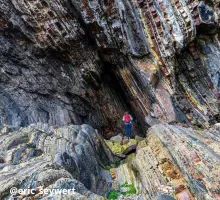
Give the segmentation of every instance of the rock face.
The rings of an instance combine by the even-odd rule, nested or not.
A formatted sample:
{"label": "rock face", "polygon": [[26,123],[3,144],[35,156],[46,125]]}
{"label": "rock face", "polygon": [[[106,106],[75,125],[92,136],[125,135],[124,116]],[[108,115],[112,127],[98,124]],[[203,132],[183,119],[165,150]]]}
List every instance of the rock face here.
{"label": "rock face", "polygon": [[[104,81],[101,76],[103,73],[102,67],[104,64],[99,57],[97,48],[92,44],[93,40],[89,38],[88,30],[85,25],[72,3],[64,2],[54,2],[38,1],[34,2],[24,1],[0,1],[1,22],[0,25],[1,33],[0,41],[1,45],[0,54],[1,58],[0,85],[1,89],[0,98],[0,125],[7,124],[15,126],[26,126],[32,123],[41,122],[59,126],[69,124],[81,124],[85,122],[99,128],[107,127],[111,128],[119,126],[117,120],[110,120],[108,115],[113,115],[120,118],[126,108],[126,104],[122,104],[121,95],[117,95],[117,91],[112,90],[116,86],[109,87],[112,83],[108,75],[103,75]],[[115,99],[114,103],[110,100]]]}
{"label": "rock face", "polygon": [[[129,199],[167,199],[190,200],[219,199],[219,159],[220,85],[219,0],[194,1],[189,0],[44,0],[0,0],[0,126],[1,130],[0,141],[0,198],[10,199],[9,190],[13,185],[19,188],[31,187],[37,190],[39,186],[50,188],[77,188],[75,196],[54,196],[55,199],[71,198],[100,199],[111,190],[113,184],[122,188],[121,194],[129,194]],[[126,144],[119,144],[122,138],[113,136],[123,133],[122,116],[127,109],[134,118],[132,134],[142,136]],[[112,178],[108,170],[111,163],[119,164],[118,158],[109,150],[108,146],[124,160],[118,168],[111,171]],[[114,141],[107,141],[108,147],[101,136]],[[109,194],[117,195],[117,190]],[[137,154],[127,155],[135,152],[137,146]],[[38,198],[38,193],[32,198]],[[211,128],[215,123],[215,130]],[[44,199],[51,199],[48,195]],[[136,190],[141,194],[135,194]],[[100,135],[93,128],[99,131]]]}
{"label": "rock face", "polygon": [[[130,199],[149,200],[153,199],[158,200],[170,200],[174,199],[179,200],[192,200],[197,199],[214,200],[219,199],[219,168],[220,164],[219,131],[217,127],[212,129],[203,131],[190,128],[184,128],[179,125],[158,124],[153,126],[149,130],[148,135],[146,139],[139,142],[136,153],[131,154],[116,167],[110,170],[113,180],[112,190],[118,194],[118,199]],[[121,195],[121,191],[126,183],[136,189],[133,194]]]}
{"label": "rock face", "polygon": [[91,194],[93,192],[104,196],[111,188],[112,180],[109,171],[103,169],[118,160],[116,159],[108,148],[100,135],[88,125],[76,126],[67,126],[56,129],[45,124],[36,124],[26,128],[22,128],[17,131],[7,133],[0,135],[0,157],[1,161],[0,168],[0,181],[1,185],[0,194],[0,198],[3,199],[10,196],[9,190],[13,187],[22,188],[29,188],[36,189],[40,187],[47,188],[51,188],[70,189],[75,188],[77,193],[86,196],[90,199],[96,199],[95,194]]}
{"label": "rock face", "polygon": [[103,132],[105,136],[109,138],[122,128],[121,117],[127,108],[131,111],[136,120],[134,129],[137,134],[145,135],[145,129],[151,125],[145,123],[145,117],[152,112],[157,119],[170,122],[175,121],[201,126],[214,123],[219,120],[219,48],[218,25],[219,3],[215,1],[162,1],[152,0],[124,1],[102,1],[92,0],[51,1],[39,0],[34,1],[18,0],[0,0],[0,54],[1,58],[0,83],[0,125],[7,124],[15,126],[26,126],[32,123],[42,122],[60,126],[62,125],[87,123]]}
{"label": "rock face", "polygon": [[219,168],[220,162],[219,135],[219,131],[215,130],[205,131],[197,131],[190,128],[181,128],[183,127],[164,124],[160,124],[152,127],[149,131],[149,135],[147,139],[139,143],[137,153],[133,164],[136,169],[139,172],[142,185],[142,192],[145,198],[143,199],[153,199],[157,197],[158,193],[170,195],[176,199],[182,200],[183,199],[219,199]]}
{"label": "rock face", "polygon": [[[161,124],[155,125],[149,129],[148,135],[146,139],[139,140],[136,153],[129,154],[126,159],[119,163],[119,159],[111,152],[100,134],[88,125],[79,126],[75,125],[55,128],[46,124],[38,123],[22,129],[11,131],[4,128],[1,132],[0,141],[0,182],[1,186],[0,191],[1,199],[13,198],[9,193],[10,188],[15,187],[22,189],[30,188],[35,189],[36,193],[28,197],[37,198],[50,199],[51,197],[46,194],[42,196],[39,192],[40,188],[53,189],[75,189],[77,193],[69,195],[52,195],[53,199],[103,199],[111,189],[119,193],[118,199],[155,199],[159,200],[166,199],[188,200],[199,199],[208,199],[212,200],[219,199],[219,172],[220,160],[219,135],[218,124],[213,129],[201,131],[176,125]],[[14,195],[22,199],[29,195]],[[113,164],[115,164],[116,168],[110,168]]]}

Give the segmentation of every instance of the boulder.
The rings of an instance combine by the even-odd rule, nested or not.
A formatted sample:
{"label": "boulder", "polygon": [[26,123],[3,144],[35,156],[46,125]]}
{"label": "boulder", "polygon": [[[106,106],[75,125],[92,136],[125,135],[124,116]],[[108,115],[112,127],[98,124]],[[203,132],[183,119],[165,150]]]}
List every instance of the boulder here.
{"label": "boulder", "polygon": [[112,151],[115,154],[119,155],[123,155],[128,153],[132,151],[133,150],[135,150],[137,145],[137,141],[134,139],[129,139],[131,140],[126,139],[122,139],[124,140],[120,143],[111,141],[112,140],[105,140],[105,141],[108,146]]}

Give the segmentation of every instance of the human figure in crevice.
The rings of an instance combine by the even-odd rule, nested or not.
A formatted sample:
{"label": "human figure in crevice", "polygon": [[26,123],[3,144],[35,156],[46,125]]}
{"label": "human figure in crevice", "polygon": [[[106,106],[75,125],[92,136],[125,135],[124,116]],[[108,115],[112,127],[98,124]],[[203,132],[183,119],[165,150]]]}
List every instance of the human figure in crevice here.
{"label": "human figure in crevice", "polygon": [[131,136],[132,122],[133,118],[132,117],[128,112],[129,111],[126,111],[123,117],[123,119],[125,130],[125,135],[128,139],[129,141]]}

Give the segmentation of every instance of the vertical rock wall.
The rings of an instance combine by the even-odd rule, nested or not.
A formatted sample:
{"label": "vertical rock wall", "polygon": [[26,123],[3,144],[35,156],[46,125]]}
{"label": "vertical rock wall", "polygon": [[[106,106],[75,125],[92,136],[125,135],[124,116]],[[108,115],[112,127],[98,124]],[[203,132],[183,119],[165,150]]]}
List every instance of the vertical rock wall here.
{"label": "vertical rock wall", "polygon": [[[206,126],[219,120],[219,75],[218,59],[219,55],[218,18],[219,11],[218,2],[206,1],[155,1],[140,0],[136,1],[92,0],[50,1],[38,0],[34,1],[16,0],[1,1],[0,11],[1,15],[0,22],[1,45],[0,52],[1,60],[0,91],[0,123],[16,126],[25,126],[31,123],[40,121],[55,125],[88,123],[104,132],[107,137],[122,129],[121,117],[126,109],[130,109],[136,120],[135,124],[143,130],[156,121],[180,122],[200,126]],[[144,120],[147,116],[147,124]],[[137,128],[136,133],[141,132]]]}

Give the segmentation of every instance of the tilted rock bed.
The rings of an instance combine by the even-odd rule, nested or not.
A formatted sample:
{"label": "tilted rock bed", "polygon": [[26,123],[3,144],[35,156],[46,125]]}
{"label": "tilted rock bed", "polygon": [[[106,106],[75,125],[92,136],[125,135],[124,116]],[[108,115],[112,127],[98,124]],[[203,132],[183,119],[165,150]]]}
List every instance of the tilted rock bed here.
{"label": "tilted rock bed", "polygon": [[[0,199],[2,199],[10,197],[9,191],[11,187],[24,188],[31,188],[36,189],[41,186],[45,188],[63,188],[70,189],[74,186],[78,196],[86,196],[86,199],[102,199],[97,194],[104,196],[107,194],[111,187],[112,179],[109,171],[103,169],[105,167],[117,161],[107,146],[102,138],[94,129],[87,125],[77,126],[74,125],[57,128],[56,129],[46,124],[36,124],[25,128],[21,128],[17,131],[6,133],[3,129],[3,133],[0,136],[0,156],[1,160],[0,167]],[[61,199],[63,198],[58,196],[54,199]]]}
{"label": "tilted rock bed", "polygon": [[[140,0],[136,1],[120,0],[116,1],[80,0],[38,0],[34,1],[8,0],[0,0],[0,110],[0,126],[6,124],[14,126],[27,126],[33,123],[41,122],[59,126],[86,123],[99,130],[104,130],[103,134],[108,138],[112,137],[116,130],[122,127],[121,118],[126,109],[130,109],[135,119],[134,124],[137,133],[144,136],[146,128],[159,121],[177,122],[208,127],[211,124],[219,122],[219,100],[220,96],[219,73],[219,57],[220,53],[218,29],[219,2],[215,0],[208,2],[203,1],[169,0],[160,1],[154,0]],[[144,122],[145,117],[151,113],[154,114]]]}
{"label": "tilted rock bed", "polygon": [[[219,144],[220,138],[217,124],[215,129],[200,131],[194,130],[191,128],[185,128],[176,125],[160,124],[152,127],[148,132],[147,138],[138,144],[136,154],[129,155],[126,160],[122,161],[118,167],[110,170],[114,181],[112,190],[117,194],[119,199],[144,199],[169,200],[173,199],[182,200],[206,199],[215,200],[220,198],[219,186],[220,153],[220,148]],[[126,183],[135,188],[137,193],[132,195],[127,194],[126,196],[121,195],[121,189]]]}
{"label": "tilted rock bed", "polygon": [[[9,192],[10,188],[14,187],[21,188],[34,188],[37,192],[40,185],[44,188],[76,189],[76,194],[71,196],[65,195],[55,195],[53,199],[74,199],[81,198],[93,200],[116,195],[118,199],[155,199],[159,200],[172,199],[183,200],[206,199],[214,200],[219,198],[219,181],[220,153],[219,142],[220,138],[218,129],[220,125],[216,124],[213,129],[200,131],[175,125],[161,124],[156,125],[150,128],[146,139],[139,140],[136,152],[129,155],[121,161],[114,155],[106,144],[104,140],[94,129],[87,125],[77,126],[76,125],[54,128],[45,124],[38,123],[12,132],[6,128],[2,128],[0,136],[0,199],[10,198]],[[34,198],[41,197],[36,191]],[[43,199],[48,199],[48,196],[44,196]],[[17,196],[22,199],[25,196]],[[111,168],[113,163],[115,168]]]}

